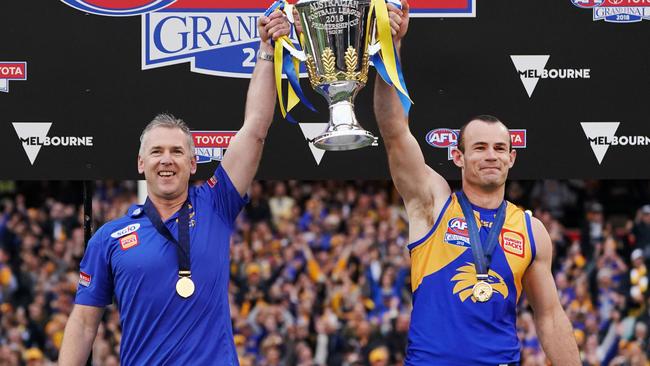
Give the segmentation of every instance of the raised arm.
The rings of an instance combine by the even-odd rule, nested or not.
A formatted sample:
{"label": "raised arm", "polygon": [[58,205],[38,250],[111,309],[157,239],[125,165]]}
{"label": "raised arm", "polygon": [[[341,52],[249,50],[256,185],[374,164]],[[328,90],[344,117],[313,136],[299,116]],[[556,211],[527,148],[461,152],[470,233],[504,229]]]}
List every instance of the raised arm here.
{"label": "raised arm", "polygon": [[537,218],[532,218],[533,234],[536,244],[536,256],[533,262],[527,270],[523,278],[524,290],[533,309],[534,320],[538,336],[545,352],[553,365],[577,366],[581,364],[577,346],[573,333],[572,327],[566,315],[561,306],[551,271],[552,242],[549,235],[541,222]]}
{"label": "raised arm", "polygon": [[[421,218],[425,220],[421,229],[411,230],[411,236],[419,237],[426,233],[442,208],[451,191],[447,181],[432,169],[426,165],[421,149],[415,138],[410,132],[407,119],[395,89],[384,82],[378,74],[375,82],[374,103],[374,111],[388,155],[389,165],[394,184],[404,200],[411,224],[414,219]],[[396,47],[399,55],[402,39],[407,32],[409,19],[409,7],[406,0],[402,0],[402,11],[389,4],[389,14]]]}
{"label": "raised arm", "polygon": [[58,361],[59,365],[73,366],[78,365],[85,365],[89,356],[98,328],[104,309],[100,307],[81,305],[78,304],[74,306],[66,325]]}
{"label": "raised arm", "polygon": [[[273,62],[258,59],[248,89],[245,112],[244,122],[242,127],[231,142],[222,164],[237,190],[243,196],[248,189],[255,175],[258,168],[265,139],[274,114],[276,94]],[[289,34],[290,26],[283,13],[275,12],[268,17],[262,16],[258,23],[258,29],[261,37],[260,50],[273,56],[273,48],[270,43],[271,38],[276,39],[281,36]]]}

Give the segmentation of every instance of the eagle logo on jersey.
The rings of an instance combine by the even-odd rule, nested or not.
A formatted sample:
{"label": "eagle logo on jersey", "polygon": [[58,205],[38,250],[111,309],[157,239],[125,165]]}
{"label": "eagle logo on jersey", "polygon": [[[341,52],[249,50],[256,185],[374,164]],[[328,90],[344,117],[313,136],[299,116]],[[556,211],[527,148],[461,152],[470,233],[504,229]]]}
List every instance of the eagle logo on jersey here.
{"label": "eagle logo on jersey", "polygon": [[[475,265],[472,263],[467,263],[467,264],[457,269],[457,274],[450,281],[457,281],[452,292],[459,295],[461,301],[464,302],[469,297],[471,297],[472,301],[477,302],[472,295],[473,287],[477,282]],[[488,282],[496,292],[502,295],[505,300],[508,296],[509,292],[504,280],[499,274],[492,270],[489,270],[488,275]]]}
{"label": "eagle logo on jersey", "polygon": [[[190,221],[189,222],[189,226],[190,228],[195,226],[196,222],[195,218],[194,220],[195,214],[195,212],[191,203],[188,206],[190,211],[189,213],[189,217]],[[175,222],[178,224],[179,222],[179,218],[176,218]]]}

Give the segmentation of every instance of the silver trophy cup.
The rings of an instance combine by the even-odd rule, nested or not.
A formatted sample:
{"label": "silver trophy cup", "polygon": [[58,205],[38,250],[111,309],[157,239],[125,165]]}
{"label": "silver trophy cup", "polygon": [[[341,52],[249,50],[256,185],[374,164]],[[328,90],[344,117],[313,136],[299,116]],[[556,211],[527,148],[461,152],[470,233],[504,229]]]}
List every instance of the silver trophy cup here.
{"label": "silver trophy cup", "polygon": [[[371,0],[300,0],[296,5],[303,29],[307,71],[312,88],[326,98],[330,111],[328,129],[312,140],[315,146],[324,150],[349,150],[361,148],[370,145],[375,141],[375,137],[359,125],[354,112],[354,99],[360,89],[364,87],[368,79],[369,57],[369,42],[366,32],[367,22],[372,20],[367,19]],[[374,31],[374,23],[370,29]]]}

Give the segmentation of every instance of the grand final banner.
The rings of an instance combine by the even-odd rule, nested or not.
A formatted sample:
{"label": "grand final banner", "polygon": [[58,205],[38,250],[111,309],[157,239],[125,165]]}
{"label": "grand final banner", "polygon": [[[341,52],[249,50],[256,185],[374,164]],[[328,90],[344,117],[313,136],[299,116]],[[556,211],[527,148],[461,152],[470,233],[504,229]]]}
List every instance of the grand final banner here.
{"label": "grand final banner", "polygon": [[[255,22],[271,1],[245,0],[65,0],[40,2],[8,1],[0,3],[0,151],[5,158],[0,179],[138,179],[136,159],[141,129],[159,112],[169,112],[188,121],[193,130],[200,167],[197,178],[206,178],[223,157],[243,118],[246,92],[259,40]],[[559,0],[555,1],[411,0],[411,25],[401,53],[406,82],[414,103],[410,116],[410,127],[429,165],[447,177],[458,178],[458,172],[449,159],[457,141],[458,128],[475,114],[494,114],[509,124],[513,144],[519,157],[511,176],[516,179],[570,178],[650,179],[650,170],[641,168],[650,158],[650,118],[647,112],[650,72],[650,0]],[[278,112],[269,132],[258,179],[389,179],[384,142],[360,150],[324,153],[306,141],[328,120],[328,109],[321,97],[312,92],[303,78],[303,88],[319,112],[296,108],[297,125],[285,121]],[[357,95],[355,111],[363,127],[380,136],[372,110],[373,75],[368,85]]]}

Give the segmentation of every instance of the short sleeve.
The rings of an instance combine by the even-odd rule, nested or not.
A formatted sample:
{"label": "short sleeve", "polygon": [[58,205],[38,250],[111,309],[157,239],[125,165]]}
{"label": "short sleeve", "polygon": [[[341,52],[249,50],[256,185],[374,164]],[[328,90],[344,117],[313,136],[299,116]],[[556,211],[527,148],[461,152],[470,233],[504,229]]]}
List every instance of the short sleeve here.
{"label": "short sleeve", "polygon": [[205,194],[209,195],[215,206],[217,212],[224,220],[228,225],[232,227],[240,211],[248,201],[248,195],[241,196],[234,185],[223,167],[220,164],[212,177],[198,189],[199,194]]}
{"label": "short sleeve", "polygon": [[112,303],[113,292],[112,277],[108,261],[107,243],[104,237],[102,228],[90,239],[85,253],[80,265],[80,269],[79,280],[75,302],[76,304],[103,307]]}

